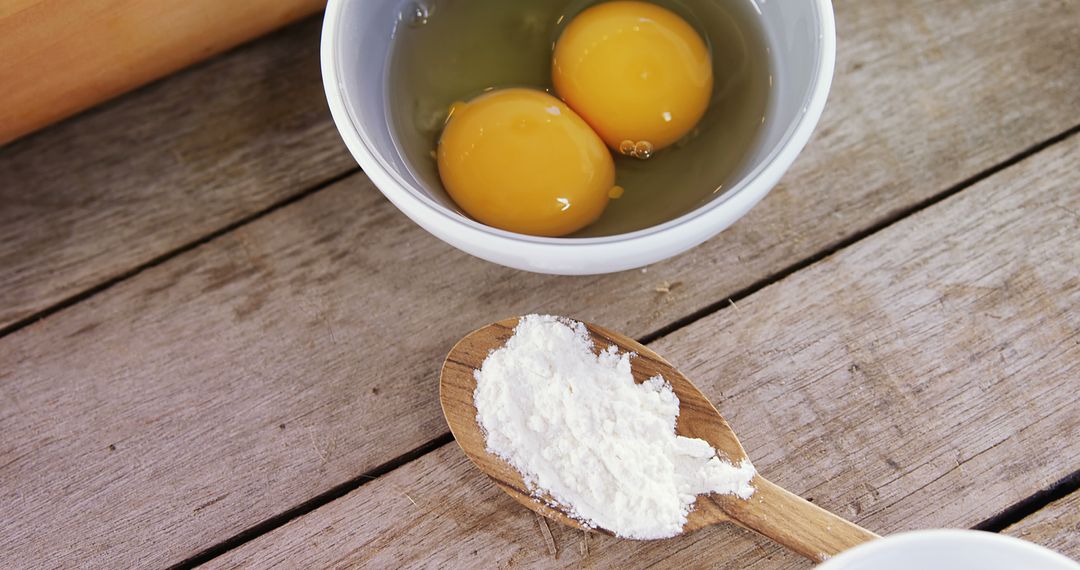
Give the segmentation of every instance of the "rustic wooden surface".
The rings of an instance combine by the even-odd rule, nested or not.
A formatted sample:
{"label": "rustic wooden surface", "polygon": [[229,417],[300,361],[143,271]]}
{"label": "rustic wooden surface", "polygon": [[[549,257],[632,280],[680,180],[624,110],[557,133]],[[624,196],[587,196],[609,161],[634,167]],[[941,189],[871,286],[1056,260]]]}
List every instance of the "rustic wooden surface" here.
{"label": "rustic wooden surface", "polygon": [[[319,22],[313,19],[3,149],[0,165],[0,328],[23,319],[322,182],[355,168],[333,126],[323,98],[317,62]],[[1072,23],[1080,16],[1077,2],[999,0],[975,4],[926,0],[902,6],[892,1],[837,1],[838,65],[830,101],[814,140],[783,183],[768,197],[774,207],[760,210],[695,260],[725,277],[736,263],[739,271],[719,285],[674,272],[668,276],[683,286],[679,294],[709,302],[819,251],[1080,122],[1080,69],[1072,64],[1080,50],[1080,37]],[[667,324],[668,314],[645,317],[650,328]]]}
{"label": "rustic wooden surface", "polygon": [[356,167],[330,121],[320,80],[317,43],[320,21],[314,17],[264,39],[164,80],[81,116],[13,143],[0,151],[0,329],[127,272]]}
{"label": "rustic wooden surface", "polygon": [[1052,503],[1028,517],[1004,530],[1006,534],[1041,544],[1064,554],[1076,560],[1080,560],[1080,491],[1076,491],[1067,496]]}
{"label": "rustic wooden surface", "polygon": [[[1080,166],[1080,136],[1052,148],[703,320],[679,330],[651,346],[692,378],[728,419],[762,475],[874,530],[889,532],[932,526],[972,526],[1073,472],[1080,463],[1080,398],[1075,389],[1080,367],[1080,314],[1073,309],[1080,304],[1080,252],[1075,240],[1080,204],[1080,185],[1071,174]],[[452,443],[211,562],[212,568],[259,567],[286,561],[296,567],[409,565],[434,567],[543,565],[554,562],[531,514],[496,489]],[[734,527],[710,529],[666,541],[631,542],[590,534],[586,556],[581,532],[550,525],[560,564],[601,568],[655,564],[676,568],[704,561],[726,568],[805,567],[805,561]]]}
{"label": "rustic wooden surface", "polygon": [[[838,1],[839,60],[833,93],[816,137],[772,195],[731,230],[691,252],[642,272],[579,279],[530,275],[495,267],[452,250],[406,221],[358,174],[314,192],[308,190],[355,169],[324,111],[316,61],[318,23],[314,19],[0,150],[0,330],[112,280],[116,284],[0,339],[0,525],[0,566],[156,566],[178,563],[303,505],[435,441],[447,432],[436,402],[435,372],[454,339],[487,321],[532,311],[562,313],[601,323],[638,337],[669,328],[858,239],[978,175],[1080,124],[1080,34],[1076,34],[1077,2],[925,2],[904,6],[882,1]],[[877,530],[976,522],[1076,469],[1075,450],[1032,439],[1050,425],[1066,443],[1074,438],[1061,407],[1075,391],[1075,329],[1034,327],[1058,303],[1077,301],[1061,283],[1076,245],[1046,232],[1076,232],[1075,203],[1046,211],[1022,202],[1053,220],[1022,235],[1005,226],[978,234],[1003,248],[1044,251],[1044,241],[1059,243],[1059,255],[993,290],[971,278],[934,281],[977,247],[959,240],[928,243],[938,257],[895,277],[958,305],[939,315],[931,305],[909,316],[839,299],[899,293],[901,288],[820,273],[815,265],[737,304],[756,306],[772,353],[752,352],[750,340],[723,336],[741,322],[731,308],[661,340],[660,349],[693,330],[689,345],[720,353],[671,352],[676,364],[694,361],[703,373],[747,374],[758,380],[731,403],[710,393],[723,406],[764,406],[753,398],[773,398],[771,422],[735,426],[765,475]],[[325,526],[326,513],[352,513],[358,495],[371,512],[401,513],[399,488],[441,490],[459,480],[469,510],[446,520],[493,559],[529,559],[518,511],[489,503],[456,448],[446,446],[267,536],[299,537],[297,525]],[[1027,199],[1076,199],[1069,177],[1058,142],[989,180],[1012,182],[1018,167],[1029,177],[1012,192]],[[885,416],[864,426],[865,410],[886,413],[876,396],[904,410],[944,391],[965,407],[936,414],[960,421],[932,434]],[[365,556],[412,556],[389,547],[373,554],[356,536],[388,546],[400,543],[373,517],[368,528],[340,527],[321,536]],[[849,329],[858,352],[842,370],[823,367],[822,339]],[[709,542],[735,536],[743,546],[761,543],[722,529],[693,534],[681,561],[705,552]],[[258,540],[228,560],[296,555]],[[997,330],[961,310],[978,298],[994,306]],[[852,378],[831,392],[813,384],[819,376],[842,374],[853,364]],[[824,418],[842,437],[798,429],[813,417]],[[996,380],[1004,370],[1039,389],[1028,394]],[[837,410],[818,400],[838,392],[855,403]],[[811,308],[831,326],[795,327]],[[878,464],[897,450],[917,463],[898,467]],[[1002,392],[1025,406],[1010,416],[1000,406]],[[825,474],[814,471],[828,454],[845,458]],[[788,560],[762,544],[764,567]],[[982,336],[952,338],[949,327],[971,327]],[[912,384],[913,370],[949,382]],[[783,376],[766,364],[793,353]],[[892,247],[920,237],[925,227],[892,239]],[[943,203],[915,217],[931,226]],[[1073,376],[1061,381],[1062,358],[1072,356]],[[1020,435],[995,447],[986,442],[1012,430]],[[1068,379],[1073,383],[1056,399],[1044,395]],[[1022,191],[1038,179],[1044,195]],[[1031,300],[999,291],[1039,292]],[[309,556],[346,556],[332,548]],[[936,221],[960,229],[966,219]],[[932,359],[950,349],[956,361]]]}

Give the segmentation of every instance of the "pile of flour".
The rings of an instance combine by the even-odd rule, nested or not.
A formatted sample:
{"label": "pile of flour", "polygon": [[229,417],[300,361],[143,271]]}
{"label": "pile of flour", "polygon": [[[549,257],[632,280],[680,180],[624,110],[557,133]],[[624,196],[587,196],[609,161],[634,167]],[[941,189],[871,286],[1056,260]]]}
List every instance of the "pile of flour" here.
{"label": "pile of flour", "polygon": [[604,528],[622,537],[638,539],[666,538],[680,533],[698,493],[724,493],[747,499],[755,492],[750,483],[755,469],[746,461],[737,466],[717,457],[717,452],[706,441],[675,435],[680,402],[667,382],[658,376],[636,385],[631,374],[630,353],[619,354],[613,347],[597,356],[584,324],[550,316],[531,315],[521,319],[507,345],[491,353],[475,376],[478,385],[474,395],[478,421],[486,435],[487,450],[504,459],[520,472],[533,495],[550,499],[572,516],[590,526]]}

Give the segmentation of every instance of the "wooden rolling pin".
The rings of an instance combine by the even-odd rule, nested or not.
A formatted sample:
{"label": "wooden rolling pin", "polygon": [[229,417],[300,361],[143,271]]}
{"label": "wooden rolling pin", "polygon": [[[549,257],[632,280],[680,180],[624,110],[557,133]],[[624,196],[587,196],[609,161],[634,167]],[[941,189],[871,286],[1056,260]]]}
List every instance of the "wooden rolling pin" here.
{"label": "wooden rolling pin", "polygon": [[0,145],[105,100],[322,9],[326,0],[0,0]]}

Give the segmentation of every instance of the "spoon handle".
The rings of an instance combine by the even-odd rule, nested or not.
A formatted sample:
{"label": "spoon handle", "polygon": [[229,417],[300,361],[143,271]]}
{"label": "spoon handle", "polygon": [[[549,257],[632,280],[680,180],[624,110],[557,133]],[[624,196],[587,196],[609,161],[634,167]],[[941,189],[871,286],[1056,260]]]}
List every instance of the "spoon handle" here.
{"label": "spoon handle", "polygon": [[794,551],[816,562],[821,562],[847,549],[880,536],[819,507],[759,476],[754,481],[757,490],[749,500],[724,501],[723,508],[736,523],[755,531]]}

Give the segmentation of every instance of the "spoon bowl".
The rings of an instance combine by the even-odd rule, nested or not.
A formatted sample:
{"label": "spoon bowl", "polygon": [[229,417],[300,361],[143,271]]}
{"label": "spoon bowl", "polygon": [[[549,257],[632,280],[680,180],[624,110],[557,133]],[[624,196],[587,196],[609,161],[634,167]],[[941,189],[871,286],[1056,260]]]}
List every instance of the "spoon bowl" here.
{"label": "spoon bowl", "polygon": [[[846,549],[879,536],[788,492],[756,474],[752,481],[755,491],[747,501],[732,495],[706,494],[698,497],[683,529],[683,533],[725,522],[732,522],[760,533],[813,560],[820,562]],[[539,514],[574,528],[611,533],[604,529],[591,529],[529,491],[519,472],[502,459],[486,450],[485,435],[478,423],[474,397],[476,382],[474,375],[491,351],[502,347],[513,335],[519,319],[511,318],[487,325],[467,335],[452,348],[443,365],[440,380],[440,401],[450,429],[459,445],[473,463],[516,501]],[[678,435],[705,440],[717,450],[721,458],[737,465],[748,457],[732,429],[712,404],[691,381],[658,354],[628,337],[592,324],[585,323],[597,353],[613,345],[621,352],[631,352],[638,355],[630,360],[632,376],[638,384],[659,374],[668,382],[679,399],[680,409],[676,429]]]}

